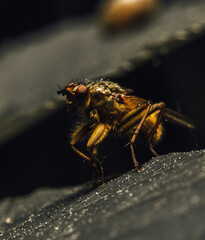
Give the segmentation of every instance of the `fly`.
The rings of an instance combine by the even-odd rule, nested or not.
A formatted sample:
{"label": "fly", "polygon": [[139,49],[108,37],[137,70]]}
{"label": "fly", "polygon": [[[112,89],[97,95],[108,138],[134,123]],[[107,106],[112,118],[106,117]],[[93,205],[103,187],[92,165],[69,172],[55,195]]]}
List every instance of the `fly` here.
{"label": "fly", "polygon": [[[116,83],[107,80],[99,79],[100,80],[90,81],[82,83],[73,82],[68,84],[64,89],[59,89],[58,94],[66,95],[66,102],[68,111],[76,111],[80,113],[82,118],[81,122],[72,133],[70,144],[73,150],[82,158],[87,162],[91,164],[94,170],[93,183],[100,185],[104,184],[104,174],[103,167],[97,155],[98,149],[98,145],[110,134],[124,134],[129,136],[129,142],[133,163],[139,172],[142,168],[137,161],[134,150],[134,143],[141,139],[155,156],[159,154],[155,151],[154,147],[160,140],[163,134],[163,120],[166,119],[174,123],[190,129],[196,128],[191,121],[181,114],[166,107],[164,102],[155,103],[132,95],[132,90],[123,88]],[[75,144],[87,138],[88,139],[87,144],[87,154],[84,153],[77,148]]]}

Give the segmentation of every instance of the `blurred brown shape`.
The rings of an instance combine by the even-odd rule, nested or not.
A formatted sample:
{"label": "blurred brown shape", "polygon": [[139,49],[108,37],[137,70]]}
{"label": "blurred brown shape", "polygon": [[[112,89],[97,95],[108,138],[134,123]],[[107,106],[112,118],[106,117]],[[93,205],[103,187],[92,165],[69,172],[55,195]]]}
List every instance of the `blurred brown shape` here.
{"label": "blurred brown shape", "polygon": [[155,10],[158,5],[158,0],[110,0],[108,1],[103,1],[101,8],[102,14],[101,18],[104,25],[109,28],[114,29],[124,28],[132,24],[138,20],[151,14]]}

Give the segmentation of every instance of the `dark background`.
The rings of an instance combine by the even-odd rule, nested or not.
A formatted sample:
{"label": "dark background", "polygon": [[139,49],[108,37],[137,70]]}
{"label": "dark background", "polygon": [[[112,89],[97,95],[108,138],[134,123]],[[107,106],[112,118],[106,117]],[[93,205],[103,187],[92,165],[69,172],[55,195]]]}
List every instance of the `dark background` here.
{"label": "dark background", "polygon": [[64,0],[58,1],[53,0],[49,1],[48,0],[40,1],[14,1],[11,0],[7,1],[0,1],[0,19],[2,24],[1,31],[1,39],[19,37],[20,35],[30,31],[38,30],[49,25],[69,16],[76,17],[93,13],[99,1],[89,0],[77,0],[73,3]]}
{"label": "dark background", "polygon": [[[129,71],[125,69],[116,70],[117,74],[106,74],[112,80],[134,90],[135,95],[155,101],[163,101],[170,107],[190,117],[196,124],[197,128],[194,132],[172,124],[165,124],[166,132],[162,143],[155,148],[161,154],[177,151],[187,151],[204,148],[205,130],[203,124],[205,119],[204,110],[204,82],[205,72],[204,68],[205,52],[204,45],[205,37],[202,31],[198,36],[189,39],[178,46],[172,48],[167,55],[158,54],[157,46],[154,50],[154,56],[141,64],[130,56],[129,62],[136,67]],[[41,111],[39,111],[39,119],[21,131],[9,138],[9,140],[1,144],[0,197],[13,196],[27,193],[37,188],[45,186],[58,187],[83,183],[91,178],[92,171],[83,161],[72,152],[69,146],[69,135],[75,118],[67,114],[63,101],[58,103],[58,107],[46,114],[44,118],[41,118]],[[73,3],[66,1],[27,1],[0,1],[1,30],[0,37],[1,50],[6,45],[8,50],[10,45],[15,49],[15,41],[24,44],[25,36],[42,31],[65,19],[71,22],[81,19],[94,16],[98,7],[98,1],[86,1],[78,0]],[[99,155],[103,162],[106,176],[113,176],[133,168],[129,147],[123,147],[127,144],[128,139],[109,138],[101,146]],[[153,157],[144,146],[136,146],[136,154],[141,164]],[[8,112],[12,112],[12,122],[5,127],[10,128],[15,122],[15,115],[19,117],[14,105],[14,109],[2,114],[1,120],[7,118]],[[45,83],[38,87],[46,89],[49,79],[45,77]],[[169,9],[170,1],[165,1],[165,6],[162,11]],[[24,89],[24,80],[18,84],[19,89]],[[5,88],[6,94],[9,100],[11,92]],[[50,95],[51,100],[55,95],[56,87]],[[177,1],[182,5],[193,1]],[[5,106],[11,107],[11,103],[5,100]],[[105,41],[114,41],[111,35]],[[59,64],[64,64],[64,59],[59,59]],[[14,66],[9,66],[11,73]],[[6,52],[1,51],[1,55],[6,54]],[[39,102],[46,101],[39,98]],[[82,64],[79,58],[79,67]],[[124,58],[118,61],[124,62]],[[30,35],[31,42],[34,41]],[[21,91],[16,88],[16,92]],[[24,94],[19,97],[24,98]],[[92,50],[87,48],[88,52]],[[72,80],[68,77],[68,81]]]}

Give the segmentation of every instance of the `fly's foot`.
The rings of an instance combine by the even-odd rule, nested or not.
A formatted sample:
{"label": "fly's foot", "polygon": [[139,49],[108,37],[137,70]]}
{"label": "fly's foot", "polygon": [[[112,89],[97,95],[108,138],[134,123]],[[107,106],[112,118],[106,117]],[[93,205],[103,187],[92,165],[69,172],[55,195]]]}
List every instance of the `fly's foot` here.
{"label": "fly's foot", "polygon": [[103,179],[99,179],[97,182],[98,187],[99,186],[101,186],[105,185],[105,183]]}
{"label": "fly's foot", "polygon": [[145,169],[141,166],[139,166],[136,168],[138,172],[140,172],[144,170]]}

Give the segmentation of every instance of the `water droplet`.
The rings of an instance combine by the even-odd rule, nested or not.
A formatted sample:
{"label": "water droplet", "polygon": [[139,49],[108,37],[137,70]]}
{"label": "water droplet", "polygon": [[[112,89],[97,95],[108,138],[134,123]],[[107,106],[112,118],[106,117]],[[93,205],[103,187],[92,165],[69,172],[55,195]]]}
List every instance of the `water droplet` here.
{"label": "water droplet", "polygon": [[9,216],[8,219],[7,217],[5,221],[8,225],[9,224],[13,221],[12,220]]}
{"label": "water droplet", "polygon": [[129,197],[132,197],[133,195],[133,193],[129,193]]}

